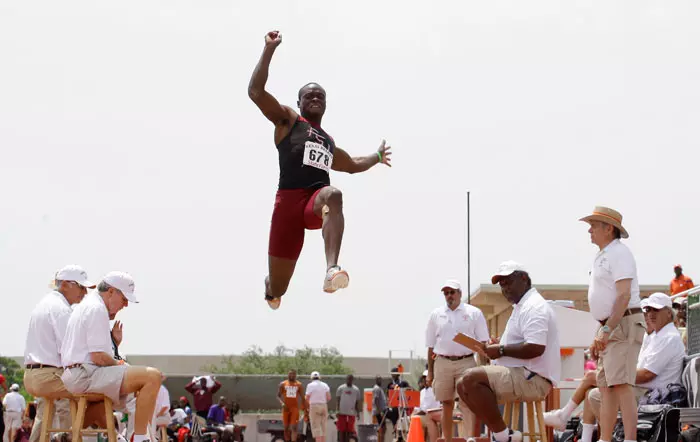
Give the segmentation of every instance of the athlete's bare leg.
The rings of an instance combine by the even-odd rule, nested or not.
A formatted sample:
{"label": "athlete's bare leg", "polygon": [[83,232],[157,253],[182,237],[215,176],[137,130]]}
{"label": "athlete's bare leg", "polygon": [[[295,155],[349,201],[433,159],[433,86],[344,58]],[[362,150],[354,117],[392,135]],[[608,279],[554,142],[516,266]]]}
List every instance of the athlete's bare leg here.
{"label": "athlete's bare leg", "polygon": [[[320,191],[314,202],[313,210],[316,215],[322,218],[323,222],[322,228],[322,232],[325,244],[325,252],[327,264],[327,269],[337,266],[342,240],[344,229],[344,216],[342,210],[342,192],[338,189],[331,186],[327,186]],[[327,210],[323,209],[327,206]]]}
{"label": "athlete's bare leg", "polygon": [[[290,281],[294,272],[296,264],[296,260],[270,256],[268,258],[269,273],[265,280],[265,298],[268,302],[271,308],[275,309],[279,307],[279,298],[286,293]],[[272,299],[277,298],[277,300]]]}

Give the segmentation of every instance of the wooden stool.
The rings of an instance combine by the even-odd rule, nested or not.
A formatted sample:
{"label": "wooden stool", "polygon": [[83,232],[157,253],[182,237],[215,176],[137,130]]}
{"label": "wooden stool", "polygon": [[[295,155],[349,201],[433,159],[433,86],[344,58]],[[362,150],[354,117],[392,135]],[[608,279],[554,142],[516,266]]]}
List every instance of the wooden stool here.
{"label": "wooden stool", "polygon": [[[506,402],[504,408],[504,421],[509,428],[520,431],[519,424],[520,404],[524,405],[527,416],[527,420],[528,432],[523,432],[523,437],[528,436],[530,442],[535,442],[539,440],[542,442],[548,442],[547,431],[544,421],[543,409],[544,398],[540,400],[521,402],[520,401]],[[535,425],[535,409],[537,416],[537,432]]]}
{"label": "wooden stool", "polygon": [[[45,404],[43,411],[43,420],[40,432],[40,442],[49,442],[51,433],[67,432],[66,433],[71,432],[71,428],[52,428],[54,417],[55,408],[54,401],[56,400],[67,399],[65,398],[51,398],[41,397]],[[76,403],[72,400],[70,402],[71,422],[75,421],[76,411]]]}
{"label": "wooden stool", "polygon": [[[107,433],[109,442],[117,442],[117,436],[114,422],[113,405],[111,399],[101,394],[89,394],[76,395],[77,403],[77,407],[76,414],[73,420],[72,438],[72,442],[82,442],[82,435],[87,434],[92,434]],[[107,429],[83,429],[86,408],[89,402],[104,402],[105,414],[107,425]]]}

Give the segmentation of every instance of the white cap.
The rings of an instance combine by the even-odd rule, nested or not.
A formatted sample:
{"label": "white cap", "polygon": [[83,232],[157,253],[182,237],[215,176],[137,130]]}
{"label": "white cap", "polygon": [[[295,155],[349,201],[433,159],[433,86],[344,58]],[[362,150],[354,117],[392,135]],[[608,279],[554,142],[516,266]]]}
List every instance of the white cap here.
{"label": "white cap", "polygon": [[320,379],[320,373],[317,371],[313,371],[310,376],[311,379]]}
{"label": "white cap", "polygon": [[441,290],[443,290],[446,288],[451,288],[457,290],[461,290],[461,285],[459,281],[457,280],[452,279],[446,281]]}
{"label": "white cap", "polygon": [[663,293],[658,292],[654,293],[647,298],[642,300],[641,307],[643,308],[650,307],[655,309],[672,308],[672,299],[667,295]]}
{"label": "white cap", "polygon": [[20,388],[18,384],[15,383],[11,385],[10,390],[13,391],[19,391]]}
{"label": "white cap", "polygon": [[423,376],[427,377],[428,375],[428,370],[426,370],[423,372]]}
{"label": "white cap", "polygon": [[133,278],[127,273],[125,272],[113,271],[104,276],[103,281],[109,285],[121,291],[129,302],[138,303],[137,299],[134,294],[135,284]]}
{"label": "white cap", "polygon": [[493,284],[497,284],[501,278],[511,275],[513,272],[518,271],[528,273],[523,265],[515,261],[506,261],[501,263],[496,273],[491,278]]}
{"label": "white cap", "polygon": [[90,288],[94,288],[95,284],[89,281],[86,271],[81,267],[77,265],[67,265],[58,271],[55,276],[55,281],[70,281],[75,282],[84,287]]}

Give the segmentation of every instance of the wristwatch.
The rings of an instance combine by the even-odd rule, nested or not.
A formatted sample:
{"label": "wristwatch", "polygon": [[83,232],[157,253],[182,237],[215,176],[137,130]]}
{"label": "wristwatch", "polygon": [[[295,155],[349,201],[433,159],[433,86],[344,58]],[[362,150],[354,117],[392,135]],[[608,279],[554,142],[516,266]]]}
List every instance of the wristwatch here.
{"label": "wristwatch", "polygon": [[505,347],[502,343],[500,346],[499,344],[499,352],[500,356],[505,356]]}
{"label": "wristwatch", "polygon": [[600,328],[600,332],[604,333],[608,333],[608,335],[611,331],[610,327],[608,325],[604,325]]}

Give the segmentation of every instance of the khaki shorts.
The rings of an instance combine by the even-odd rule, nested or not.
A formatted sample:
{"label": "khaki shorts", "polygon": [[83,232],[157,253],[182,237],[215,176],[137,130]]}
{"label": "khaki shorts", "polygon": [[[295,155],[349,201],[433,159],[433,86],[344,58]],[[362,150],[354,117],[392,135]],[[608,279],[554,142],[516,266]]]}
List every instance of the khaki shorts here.
{"label": "khaki shorts", "polygon": [[606,387],[625,384],[634,385],[636,377],[636,367],[643,337],[646,331],[645,321],[642,313],[639,313],[623,317],[619,325],[612,331],[606,348],[599,356],[597,376],[597,387]]}
{"label": "khaki shorts", "polygon": [[3,417],[6,430],[17,430],[22,427],[22,423],[23,417],[21,411],[5,411]]}
{"label": "khaki shorts", "polygon": [[23,381],[27,392],[36,397],[60,399],[58,398],[69,398],[71,395],[66,388],[61,378],[64,370],[60,368],[44,367],[46,368],[25,369]]}
{"label": "khaki shorts", "polygon": [[[593,388],[587,392],[587,396],[593,412],[597,419],[600,415],[601,403],[601,393],[599,388]],[[640,399],[648,390],[645,388],[635,386],[633,387],[636,399],[638,404]]]}
{"label": "khaki shorts", "polygon": [[102,394],[108,397],[113,401],[115,408],[124,408],[125,404],[126,396],[121,397],[119,393],[127,369],[127,365],[117,365],[104,367],[100,367],[92,364],[83,364],[83,365],[65,370],[61,378],[69,392],[75,395],[89,393],[93,393]]}
{"label": "khaki shorts", "polygon": [[531,401],[544,399],[552,388],[552,384],[538,374],[528,378],[532,374],[523,367],[507,367],[495,365],[480,367],[486,372],[491,389],[495,394],[499,403],[507,401]]}
{"label": "khaki shorts", "polygon": [[310,404],[310,421],[313,437],[316,438],[325,436],[328,417],[328,408],[326,404]]}
{"label": "khaki shorts", "polygon": [[436,400],[441,402],[446,401],[453,400],[457,397],[456,384],[468,369],[476,367],[476,362],[473,356],[454,361],[438,356],[437,356],[434,363],[434,371],[433,390]]}

